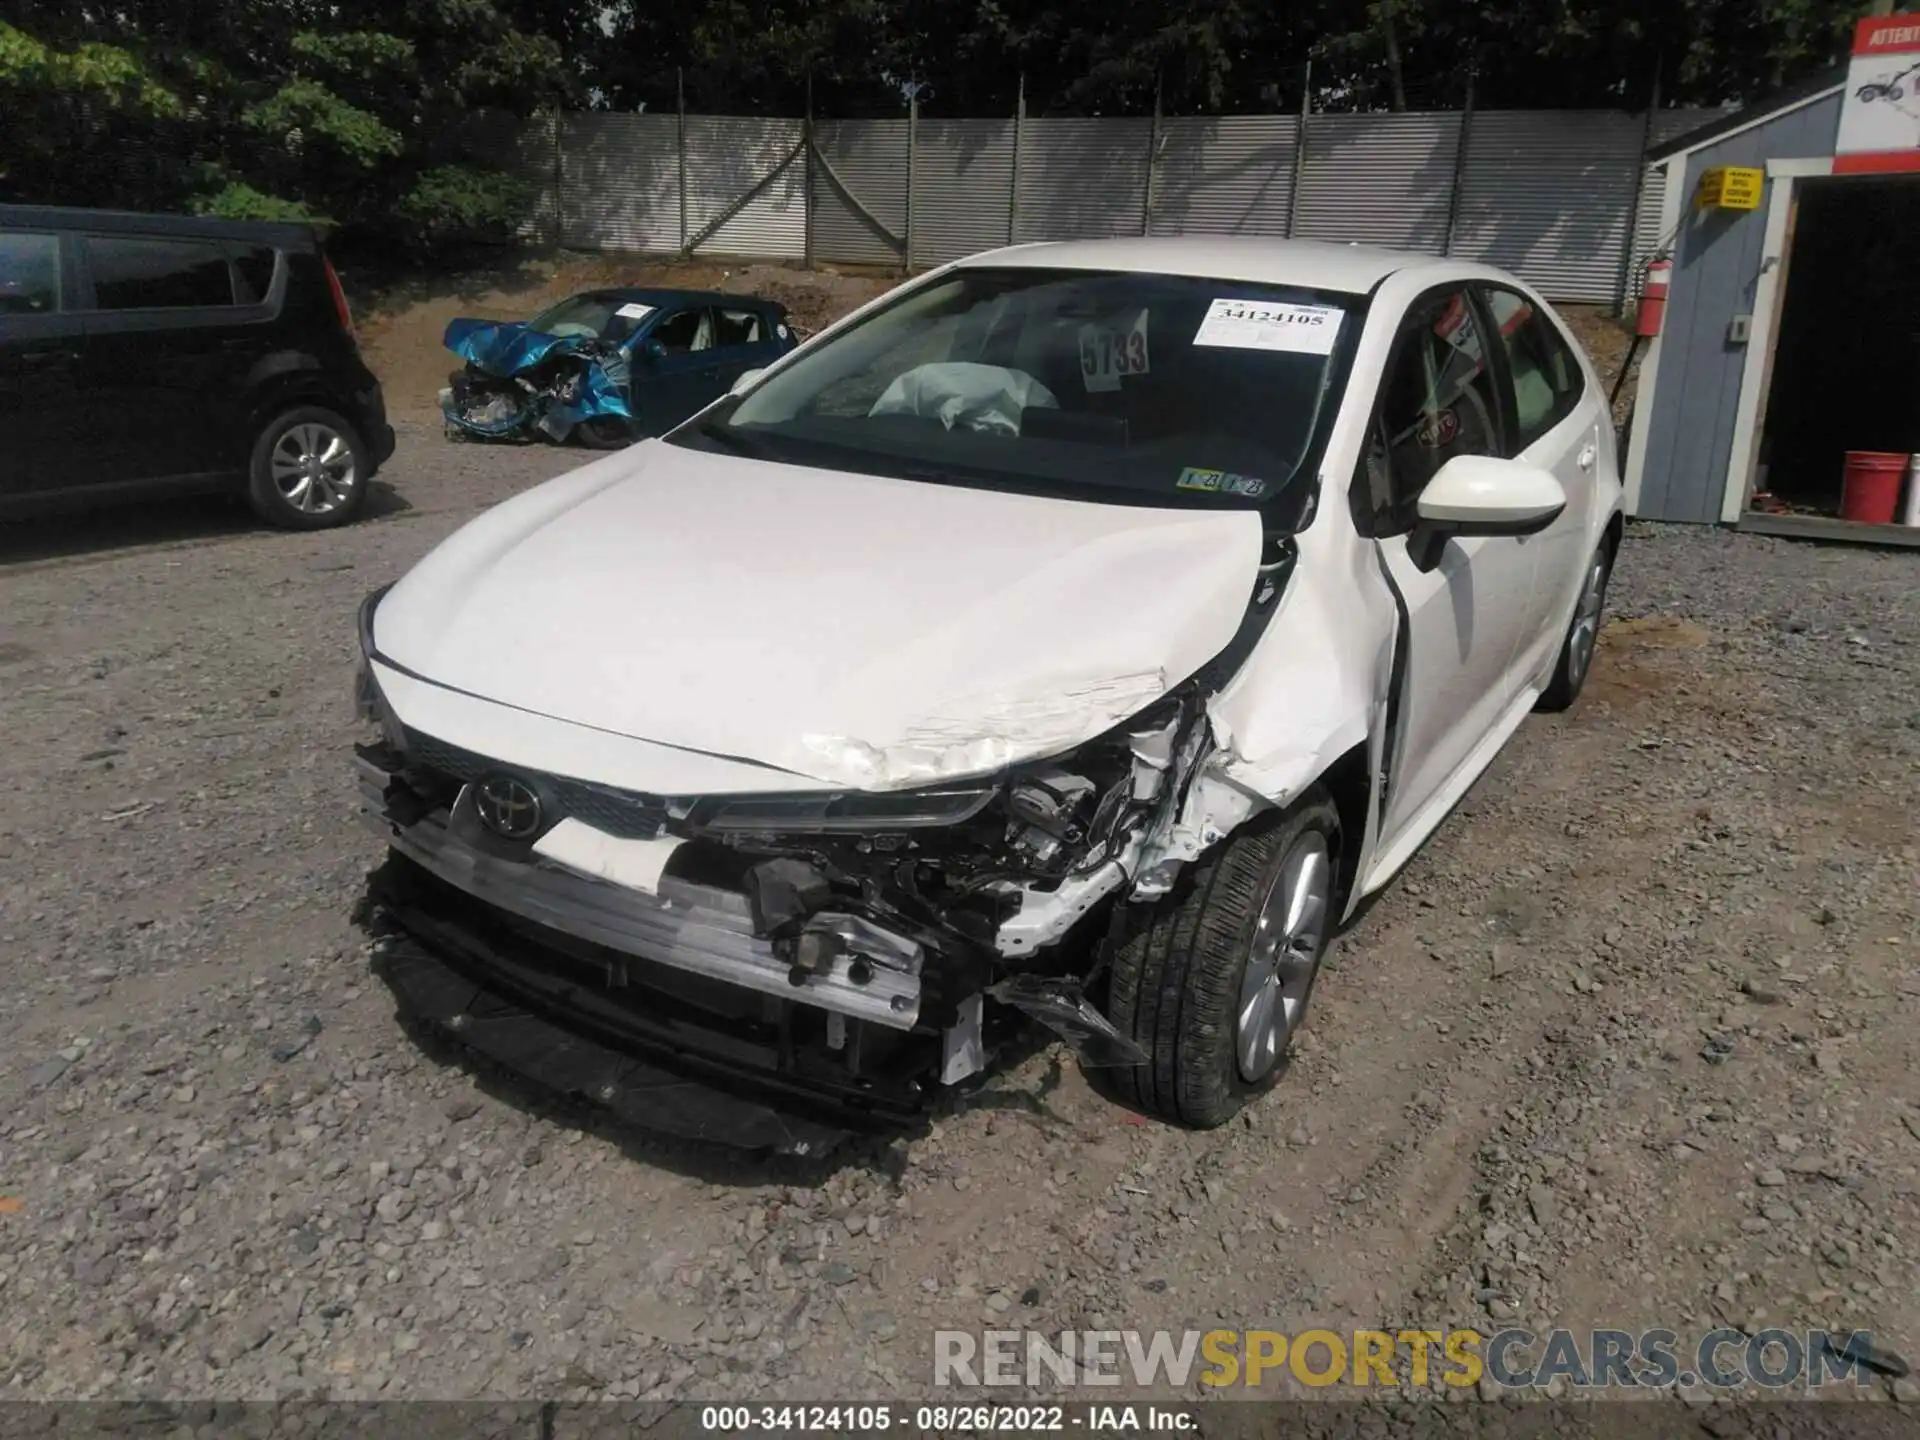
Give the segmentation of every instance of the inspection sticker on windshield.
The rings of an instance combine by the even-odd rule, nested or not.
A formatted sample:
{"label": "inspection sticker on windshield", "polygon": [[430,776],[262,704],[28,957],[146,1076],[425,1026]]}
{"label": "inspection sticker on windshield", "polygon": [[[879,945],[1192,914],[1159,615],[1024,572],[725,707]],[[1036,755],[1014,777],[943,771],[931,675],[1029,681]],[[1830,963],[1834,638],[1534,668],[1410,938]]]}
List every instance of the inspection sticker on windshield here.
{"label": "inspection sticker on windshield", "polygon": [[1252,300],[1214,299],[1193,341],[1193,345],[1324,355],[1331,354],[1345,312],[1332,307]]}
{"label": "inspection sticker on windshield", "polygon": [[642,303],[634,302],[621,305],[614,313],[619,317],[638,321],[643,320],[653,312],[654,307]]}
{"label": "inspection sticker on windshield", "polygon": [[1257,499],[1265,492],[1266,483],[1263,479],[1236,474],[1217,469],[1185,467],[1176,482],[1176,487],[1182,489],[1235,495]]}

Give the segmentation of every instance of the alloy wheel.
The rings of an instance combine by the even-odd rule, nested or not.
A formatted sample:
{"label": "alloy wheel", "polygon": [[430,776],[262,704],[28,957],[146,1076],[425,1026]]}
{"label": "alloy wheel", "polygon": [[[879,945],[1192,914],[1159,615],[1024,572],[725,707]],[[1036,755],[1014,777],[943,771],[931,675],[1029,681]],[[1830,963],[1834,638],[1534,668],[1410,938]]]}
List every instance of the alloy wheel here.
{"label": "alloy wheel", "polygon": [[357,483],[357,467],[351,442],[335,428],[322,422],[305,421],[291,426],[276,440],[269,457],[269,472],[276,489],[290,507],[305,514],[322,515],[336,511],[351,498]]}
{"label": "alloy wheel", "polygon": [[1610,561],[1604,546],[1594,556],[1584,583],[1569,640],[1569,677],[1576,685],[1584,678],[1594,653],[1609,575]]}
{"label": "alloy wheel", "polygon": [[1275,872],[1259,910],[1236,1013],[1235,1040],[1237,1064],[1243,1081],[1256,1084],[1274,1070],[1300,1022],[1319,964],[1329,908],[1331,866],[1326,836],[1312,829],[1298,835]]}

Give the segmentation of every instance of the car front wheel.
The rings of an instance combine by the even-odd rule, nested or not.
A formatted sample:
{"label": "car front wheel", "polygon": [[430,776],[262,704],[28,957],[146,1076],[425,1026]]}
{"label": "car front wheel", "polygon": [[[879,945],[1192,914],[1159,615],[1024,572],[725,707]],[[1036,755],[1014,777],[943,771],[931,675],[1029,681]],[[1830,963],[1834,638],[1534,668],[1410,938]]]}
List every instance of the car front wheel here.
{"label": "car front wheel", "polygon": [[1316,788],[1273,824],[1239,835],[1188,874],[1179,890],[1159,903],[1123,943],[1113,961],[1108,1016],[1148,1053],[1146,1064],[1104,1071],[1100,1078],[1121,1102],[1179,1125],[1208,1129],[1226,1122],[1252,1097],[1271,1087],[1283,1071],[1288,1045],[1301,1024],[1334,920],[1333,887],[1341,845],[1337,811],[1324,793]]}
{"label": "car front wheel", "polygon": [[282,412],[265,426],[253,447],[249,467],[249,500],[256,513],[268,523],[286,529],[315,530],[349,523],[364,506],[371,467],[365,445],[351,423],[336,412],[319,406],[302,406]]}
{"label": "car front wheel", "polygon": [[613,450],[626,447],[634,441],[632,424],[621,416],[596,416],[579,421],[573,433],[583,447],[598,450]]}

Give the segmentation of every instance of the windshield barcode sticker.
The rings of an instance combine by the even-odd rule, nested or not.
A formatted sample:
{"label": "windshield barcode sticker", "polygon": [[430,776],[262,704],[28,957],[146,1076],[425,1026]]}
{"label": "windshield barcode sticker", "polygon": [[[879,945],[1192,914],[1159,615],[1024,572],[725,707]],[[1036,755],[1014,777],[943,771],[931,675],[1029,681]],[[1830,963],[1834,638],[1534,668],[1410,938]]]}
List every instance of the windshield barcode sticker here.
{"label": "windshield barcode sticker", "polygon": [[1250,300],[1214,299],[1193,340],[1194,345],[1321,355],[1330,355],[1339,332],[1344,312],[1330,307]]}

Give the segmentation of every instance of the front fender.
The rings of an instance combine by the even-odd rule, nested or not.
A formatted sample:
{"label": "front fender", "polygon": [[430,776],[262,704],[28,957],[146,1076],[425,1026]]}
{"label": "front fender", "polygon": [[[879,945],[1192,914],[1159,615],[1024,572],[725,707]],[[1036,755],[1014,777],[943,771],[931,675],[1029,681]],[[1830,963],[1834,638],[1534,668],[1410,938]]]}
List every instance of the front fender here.
{"label": "front fender", "polygon": [[1368,565],[1370,545],[1363,544],[1316,556],[1305,552],[1263,637],[1244,666],[1208,705],[1222,774],[1275,806],[1289,804],[1341,756],[1382,731],[1391,683],[1397,613],[1377,571]]}

